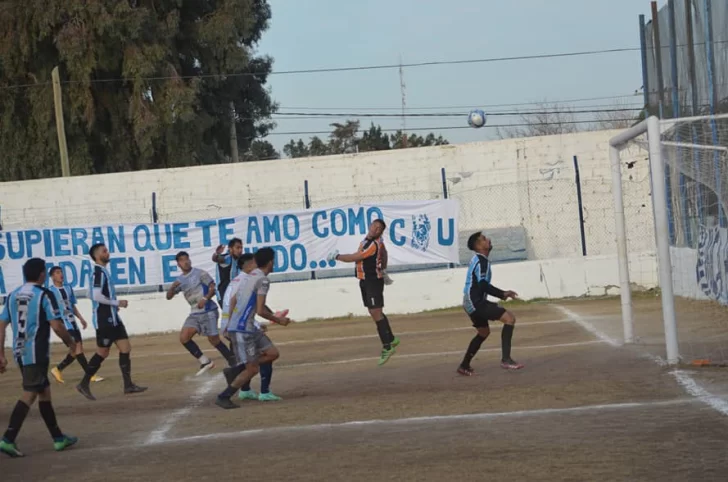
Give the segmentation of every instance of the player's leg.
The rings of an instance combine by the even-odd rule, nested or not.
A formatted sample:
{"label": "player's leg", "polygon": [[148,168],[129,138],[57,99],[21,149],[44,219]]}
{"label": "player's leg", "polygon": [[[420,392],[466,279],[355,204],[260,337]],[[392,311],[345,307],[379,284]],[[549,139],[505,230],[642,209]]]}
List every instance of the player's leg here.
{"label": "player's leg", "polygon": [[131,394],[146,392],[147,387],[142,387],[133,383],[131,376],[131,361],[130,357],[131,349],[131,345],[126,332],[124,325],[120,323],[120,324],[116,326],[117,336],[115,343],[119,351],[119,365],[122,375],[124,383],[124,394]]}
{"label": "player's leg", "polygon": [[230,383],[226,389],[217,396],[216,404],[222,408],[229,409],[240,407],[233,403],[230,399],[237,391],[247,383],[249,383],[252,378],[259,373],[259,365],[258,361],[260,354],[258,351],[256,341],[253,336],[236,333],[236,341],[237,349],[244,352],[240,354],[245,358],[245,367],[235,379]]}
{"label": "player's leg", "polygon": [[262,356],[259,358],[260,370],[261,390],[258,399],[261,401],[280,401],[282,399],[270,391],[270,385],[272,380],[273,370],[273,364],[280,356],[280,352],[266,335],[263,333],[258,342],[258,346]]}
{"label": "player's leg", "polygon": [[[74,354],[67,353],[65,358],[59,363],[51,369],[51,374],[55,379],[59,383],[63,384],[65,382],[62,375],[62,371],[73,363],[77,358],[76,354],[78,353],[78,345],[76,351]],[[80,332],[77,328],[68,330],[69,335],[73,338],[77,345],[81,338]],[[65,342],[63,343],[68,346]]]}
{"label": "player's leg", "polygon": [[[88,369],[88,361],[85,356],[83,343],[80,332],[78,334],[78,339],[76,343],[75,359],[79,364],[85,373]],[[94,374],[91,378],[91,382],[100,382],[104,380],[104,378]]]}
{"label": "player's leg", "polygon": [[218,311],[213,311],[205,314],[205,330],[202,334],[208,337],[209,343],[221,354],[228,364],[229,367],[234,367],[236,364],[236,357],[228,347],[220,339],[217,321],[218,319]]}
{"label": "player's leg", "polygon": [[61,451],[78,443],[78,438],[63,433],[58,425],[51,399],[51,392],[49,384],[38,396],[39,402],[39,411],[53,440],[54,446],[54,450]]}
{"label": "player's leg", "polygon": [[76,387],[77,391],[90,400],[96,400],[90,389],[90,383],[92,379],[96,374],[104,361],[110,355],[110,348],[113,343],[113,334],[109,328],[102,328],[96,330],[97,351],[88,362],[84,377]]}
{"label": "player's leg", "polygon": [[505,369],[517,370],[525,367],[511,358],[511,349],[512,339],[516,322],[516,318],[514,314],[507,310],[503,309],[503,313],[499,318],[503,325],[501,339],[502,337],[502,354],[501,367]]}
{"label": "player's leg", "polygon": [[213,361],[203,354],[202,350],[192,338],[200,331],[198,316],[194,315],[190,315],[186,320],[180,332],[180,342],[197,361],[201,364],[196,376],[198,376],[211,369],[215,366]]}
{"label": "player's leg", "polygon": [[30,408],[37,398],[39,391],[45,390],[41,386],[43,382],[36,379],[38,373],[32,369],[33,365],[27,366],[23,366],[19,362],[22,379],[23,392],[20,398],[17,402],[11,414],[7,428],[0,443],[0,452],[12,457],[22,457],[25,455],[17,449],[16,439],[29,412]]}
{"label": "player's leg", "polygon": [[471,313],[469,315],[474,327],[477,331],[476,335],[471,340],[461,363],[457,370],[458,373],[465,376],[470,376],[474,374],[474,370],[471,366],[471,362],[490,333],[489,325],[487,315],[482,309],[477,308]]}
{"label": "player's leg", "polygon": [[383,280],[360,280],[360,289],[364,305],[368,310],[372,319],[375,323],[380,340],[382,344],[382,350],[379,362],[379,365],[384,365],[395,352],[395,347],[399,344],[399,340],[393,335],[388,318],[383,312],[384,301],[383,296],[383,291],[384,285]]}
{"label": "player's leg", "polygon": [[[247,360],[244,348],[242,334],[236,333],[229,333],[228,339],[230,343],[231,350],[236,358],[235,366],[222,369],[227,383],[229,386],[245,369],[246,360]],[[244,386],[246,390],[249,390],[249,382]]]}

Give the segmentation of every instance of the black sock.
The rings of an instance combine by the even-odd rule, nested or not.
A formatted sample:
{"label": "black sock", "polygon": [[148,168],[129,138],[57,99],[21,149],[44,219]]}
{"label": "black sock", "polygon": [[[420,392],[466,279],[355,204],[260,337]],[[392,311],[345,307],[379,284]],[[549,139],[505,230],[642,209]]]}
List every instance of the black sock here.
{"label": "black sock", "polygon": [[203,356],[203,354],[201,350],[197,344],[192,340],[187,341],[189,342],[183,343],[183,345],[190,353],[194,358],[198,359]]}
{"label": "black sock", "polygon": [[56,368],[60,371],[62,371],[67,367],[73,363],[75,359],[72,355],[68,354],[57,366]]}
{"label": "black sock", "polygon": [[62,438],[63,434],[60,429],[57,423],[56,417],[51,401],[39,401],[39,407],[41,415],[51,435],[55,439]]}
{"label": "black sock", "polygon": [[130,353],[119,353],[119,365],[122,375],[124,383],[124,387],[127,388],[131,387],[133,385],[131,377],[131,368]]}
{"label": "black sock", "polygon": [[88,363],[86,359],[85,354],[80,354],[75,357],[77,361],[84,371],[85,373],[88,369]]}
{"label": "black sock", "polygon": [[385,316],[385,318],[376,322],[377,331],[381,341],[384,349],[391,349],[391,344],[390,331],[388,321]]}
{"label": "black sock", "polygon": [[229,386],[222,392],[218,395],[218,398],[225,399],[229,399],[235,394],[238,389],[231,386],[231,385],[227,385]]}
{"label": "black sock", "polygon": [[389,321],[386,315],[383,314],[383,320],[385,323],[386,328],[388,336],[388,338],[390,342],[394,341],[394,335],[391,328]]}
{"label": "black sock", "polygon": [[502,361],[510,360],[511,354],[511,345],[514,329],[514,325],[503,324],[501,337],[502,339]]}
{"label": "black sock", "polygon": [[273,369],[273,363],[271,362],[260,365],[261,390],[261,393],[270,393],[270,385],[272,377]]}
{"label": "black sock", "polygon": [[105,359],[98,354],[94,354],[94,356],[89,361],[87,365],[86,373],[80,385],[87,386],[90,382],[91,378],[96,374],[104,360]]}
{"label": "black sock", "polygon": [[486,340],[487,336],[483,337],[478,333],[471,341],[469,345],[461,365],[462,368],[470,368],[470,363],[479,350],[483,342]]}
{"label": "black sock", "polygon": [[29,411],[30,407],[24,402],[19,400],[16,405],[11,415],[9,424],[4,436],[5,441],[11,444],[15,443],[15,440]]}
{"label": "black sock", "polygon": [[221,340],[215,347],[227,361],[230,367],[234,367],[237,363],[236,358],[234,355]]}

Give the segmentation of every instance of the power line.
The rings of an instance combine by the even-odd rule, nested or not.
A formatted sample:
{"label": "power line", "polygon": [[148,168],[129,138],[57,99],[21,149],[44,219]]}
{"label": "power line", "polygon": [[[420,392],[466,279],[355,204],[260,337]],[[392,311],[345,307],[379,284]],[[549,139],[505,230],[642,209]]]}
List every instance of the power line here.
{"label": "power line", "polygon": [[[424,117],[462,117],[467,115],[467,113],[414,113],[410,114],[376,113],[337,113],[315,112],[311,113],[301,112],[281,112],[274,114],[284,116],[321,117],[376,117],[380,118],[391,117]],[[608,113],[623,112],[633,112],[639,108],[617,108],[613,109],[575,110],[554,110],[532,111],[501,112],[489,113],[488,116],[513,116],[536,115],[580,114]]]}

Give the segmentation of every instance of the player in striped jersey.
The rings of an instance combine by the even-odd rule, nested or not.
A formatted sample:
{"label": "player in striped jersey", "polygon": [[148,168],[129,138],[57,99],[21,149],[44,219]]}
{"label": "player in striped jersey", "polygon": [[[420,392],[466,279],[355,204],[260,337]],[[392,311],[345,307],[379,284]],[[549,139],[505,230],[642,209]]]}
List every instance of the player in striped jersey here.
{"label": "player in striped jersey", "polygon": [[[54,296],[61,310],[62,318],[66,329],[74,340],[76,345],[75,353],[70,353],[55,367],[51,369],[51,373],[56,380],[60,383],[65,383],[61,372],[76,360],[85,372],[87,368],[87,361],[83,351],[83,347],[82,336],[75,318],[77,318],[84,330],[87,328],[87,323],[79,311],[77,305],[77,301],[74,293],[72,287],[64,282],[64,274],[61,266],[53,266],[50,271],[51,282],[48,289]],[[99,382],[105,380],[101,377],[95,376],[90,380],[93,382]]]}
{"label": "player in striped jersey", "polygon": [[0,373],[4,373],[7,366],[5,355],[5,337],[7,326],[11,324],[13,335],[13,357],[21,369],[23,393],[11,414],[8,427],[0,443],[0,452],[12,457],[23,457],[23,453],[19,451],[15,442],[23,423],[36,399],[39,399],[39,411],[53,439],[55,451],[61,451],[77,443],[78,438],[63,434],[58,425],[51,399],[51,390],[48,378],[48,370],[50,362],[50,336],[51,328],[69,347],[69,354],[75,353],[75,342],[64,327],[59,307],[51,293],[42,287],[46,279],[46,265],[44,259],[32,258],[23,265],[23,273],[26,283],[9,294],[0,313]]}
{"label": "player in striped jersey", "polygon": [[97,350],[89,362],[86,374],[80,383],[76,387],[79,392],[89,400],[95,400],[89,386],[92,377],[96,374],[104,360],[109,356],[111,344],[116,344],[119,351],[119,365],[123,378],[125,395],[144,392],[148,388],[138,386],[132,382],[130,354],[131,347],[125,327],[118,313],[118,308],[126,308],[129,303],[125,300],[118,300],[110,273],[107,269],[110,258],[109,250],[103,243],[93,244],[89,251],[89,255],[94,262],[93,271],[90,282],[91,297],[93,306],[93,322],[96,330]]}
{"label": "player in striped jersey", "polygon": [[470,363],[490,333],[489,322],[499,320],[504,324],[501,333],[502,349],[501,367],[505,369],[520,369],[524,366],[511,359],[511,345],[516,319],[514,314],[499,305],[488,300],[489,295],[503,300],[517,298],[517,293],[513,291],[504,291],[491,284],[492,273],[488,256],[492,249],[492,241],[481,232],[477,232],[470,236],[467,243],[468,249],[475,252],[468,268],[463,295],[463,307],[470,318],[477,333],[470,343],[463,360],[457,370],[459,374],[466,376],[474,375],[474,371]]}
{"label": "player in striped jersey", "polygon": [[380,219],[376,219],[370,224],[368,234],[360,244],[358,251],[352,254],[340,254],[336,250],[328,256],[328,261],[354,262],[356,266],[356,276],[359,280],[361,294],[363,303],[376,325],[382,346],[382,350],[379,362],[380,366],[387,362],[394,353],[400,341],[392,332],[388,318],[383,312],[384,302],[383,294],[385,285],[390,285],[392,281],[386,273],[388,259],[382,236],[386,228],[386,223]]}
{"label": "player in striped jersey", "polygon": [[224,296],[230,281],[239,274],[238,260],[242,254],[243,248],[242,240],[238,238],[234,238],[228,242],[228,252],[224,253],[225,245],[219,245],[212,257],[212,261],[216,264],[216,282],[218,303],[222,309]]}

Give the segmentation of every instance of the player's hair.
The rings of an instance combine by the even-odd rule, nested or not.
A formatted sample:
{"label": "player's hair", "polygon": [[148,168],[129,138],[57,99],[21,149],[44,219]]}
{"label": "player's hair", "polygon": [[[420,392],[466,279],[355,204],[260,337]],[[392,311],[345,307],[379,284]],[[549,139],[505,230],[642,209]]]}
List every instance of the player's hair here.
{"label": "player's hair", "polygon": [[374,222],[372,223],[380,223],[382,226],[383,231],[387,226],[384,220],[380,219],[376,219],[372,221]]}
{"label": "player's hair", "polygon": [[477,241],[482,234],[482,233],[483,232],[479,231],[470,235],[467,242],[467,246],[469,250],[474,251],[475,249],[475,245]]}
{"label": "player's hair", "polygon": [[97,250],[106,245],[103,243],[97,243],[93,245],[92,245],[90,249],[89,250],[89,256],[90,256],[92,260],[96,261],[95,253]]}
{"label": "player's hair", "polygon": [[240,270],[242,270],[244,265],[250,260],[254,260],[255,256],[251,253],[243,253],[239,259],[237,261],[237,265]]}
{"label": "player's hair", "polygon": [[26,282],[34,283],[40,281],[41,278],[46,268],[46,264],[44,259],[38,258],[30,258],[23,266],[23,274],[25,278]]}
{"label": "player's hair", "polygon": [[189,259],[189,255],[188,253],[184,251],[181,251],[176,254],[175,259],[178,263],[181,257],[188,257]]}
{"label": "player's hair", "polygon": [[229,249],[233,248],[236,244],[240,243],[242,246],[242,240],[239,238],[234,238],[229,241],[228,246]]}
{"label": "player's hair", "polygon": [[259,268],[265,267],[270,262],[274,261],[275,257],[275,252],[272,248],[268,247],[264,247],[255,252],[254,258],[256,263]]}
{"label": "player's hair", "polygon": [[54,266],[50,269],[49,274],[51,276],[53,276],[54,273],[58,271],[62,271],[62,268],[59,266]]}

